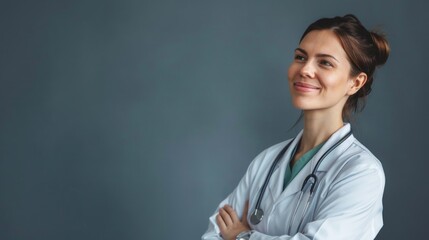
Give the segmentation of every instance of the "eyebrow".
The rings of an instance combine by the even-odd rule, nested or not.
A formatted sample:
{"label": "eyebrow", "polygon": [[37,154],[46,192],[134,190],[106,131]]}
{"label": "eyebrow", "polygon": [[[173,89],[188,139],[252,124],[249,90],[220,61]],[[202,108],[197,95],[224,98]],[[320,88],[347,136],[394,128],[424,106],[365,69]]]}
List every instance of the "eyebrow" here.
{"label": "eyebrow", "polygon": [[[317,56],[315,57],[326,57],[331,58],[337,61],[338,62],[339,62],[334,56],[327,54],[320,53],[315,55]],[[296,48],[295,51],[297,51],[301,52],[306,55],[308,55],[308,54],[304,49],[300,48]]]}

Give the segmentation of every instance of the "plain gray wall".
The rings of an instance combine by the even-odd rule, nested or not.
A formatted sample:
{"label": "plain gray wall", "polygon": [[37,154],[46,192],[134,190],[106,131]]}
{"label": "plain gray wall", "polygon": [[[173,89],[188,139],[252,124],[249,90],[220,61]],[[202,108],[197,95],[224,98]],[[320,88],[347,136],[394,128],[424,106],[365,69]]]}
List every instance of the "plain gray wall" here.
{"label": "plain gray wall", "polygon": [[384,227],[376,239],[424,239],[427,234],[428,203],[426,137],[429,133],[427,92],[429,88],[428,73],[428,4],[423,1],[163,1],[1,1],[0,9],[0,240],[37,239],[199,239],[208,226],[208,218],[222,199],[233,190],[252,159],[266,147],[294,136],[300,127],[289,130],[300,114],[290,103],[286,72],[299,38],[306,27],[317,18],[355,13],[368,28],[380,27],[386,32],[391,43],[392,52],[388,63],[377,73],[373,90],[365,110],[354,122],[355,135],[383,162],[387,180],[384,198]]}

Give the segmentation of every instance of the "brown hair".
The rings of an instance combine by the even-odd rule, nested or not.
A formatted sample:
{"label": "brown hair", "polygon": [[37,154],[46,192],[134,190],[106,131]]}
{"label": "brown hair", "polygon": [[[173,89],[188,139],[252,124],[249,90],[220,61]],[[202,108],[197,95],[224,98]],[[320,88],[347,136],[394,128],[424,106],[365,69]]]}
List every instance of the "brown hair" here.
{"label": "brown hair", "polygon": [[351,66],[350,76],[356,76],[363,71],[367,76],[367,81],[355,94],[349,97],[343,109],[343,118],[349,121],[351,113],[363,110],[365,103],[366,96],[371,92],[371,85],[372,85],[375,68],[384,64],[388,58],[390,50],[389,45],[385,37],[381,34],[374,31],[368,31],[361,23],[356,16],[349,14],[343,17],[325,18],[320,19],[311,24],[304,32],[300,40],[300,43],[308,33],[314,30],[331,30],[337,35],[349,59]]}

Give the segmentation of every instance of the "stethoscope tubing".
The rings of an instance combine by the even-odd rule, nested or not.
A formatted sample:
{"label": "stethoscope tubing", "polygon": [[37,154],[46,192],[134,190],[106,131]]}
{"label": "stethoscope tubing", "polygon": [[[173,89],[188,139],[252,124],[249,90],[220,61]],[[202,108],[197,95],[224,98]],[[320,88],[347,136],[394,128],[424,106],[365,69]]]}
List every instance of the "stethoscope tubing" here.
{"label": "stethoscope tubing", "polygon": [[335,149],[340,145],[347,139],[352,135],[352,131],[351,129],[348,133],[332,146],[320,157],[314,168],[312,172],[313,175],[315,175],[315,172],[318,170],[319,166],[324,158]]}
{"label": "stethoscope tubing", "polygon": [[[295,220],[299,204],[302,198],[303,194],[308,188],[304,189],[308,181],[313,180],[310,184],[310,195],[307,202],[303,212],[302,217],[299,223],[298,229],[302,225],[303,219],[307,211],[309,205],[313,197],[313,193],[317,184],[318,179],[315,173],[316,173],[320,165],[327,155],[330,153],[352,135],[352,130],[351,130],[337,142],[332,146],[320,157],[315,166],[311,174],[306,177],[302,185],[298,201],[298,205],[296,206],[292,216],[292,221]],[[278,163],[285,153],[286,151],[294,140],[293,138],[278,154],[276,158],[272,164],[262,187],[257,200],[251,219],[252,224],[256,225],[261,221],[264,213],[262,209],[260,208],[261,202],[267,186],[274,171]],[[257,218],[258,212],[262,215]],[[289,226],[289,233],[292,224],[292,222]]]}
{"label": "stethoscope tubing", "polygon": [[[263,185],[259,194],[258,199],[256,204],[255,209],[259,209],[260,207],[261,202],[267,186],[271,177],[271,176],[274,171],[277,164],[286,151],[292,143],[294,139],[292,139],[279,153],[271,166]],[[267,180],[268,178],[268,182]]]}

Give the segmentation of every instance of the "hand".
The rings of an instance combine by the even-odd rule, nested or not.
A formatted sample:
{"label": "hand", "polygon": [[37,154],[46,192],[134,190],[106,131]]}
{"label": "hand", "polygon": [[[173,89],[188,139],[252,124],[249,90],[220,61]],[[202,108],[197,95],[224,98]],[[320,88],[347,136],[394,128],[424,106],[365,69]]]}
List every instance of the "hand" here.
{"label": "hand", "polygon": [[228,240],[235,240],[236,236],[240,233],[244,231],[249,231],[250,227],[247,221],[248,205],[248,201],[246,201],[245,205],[241,219],[238,218],[237,214],[234,209],[230,205],[226,205],[222,208],[219,209],[219,213],[216,217],[216,221],[219,227],[223,239]]}

